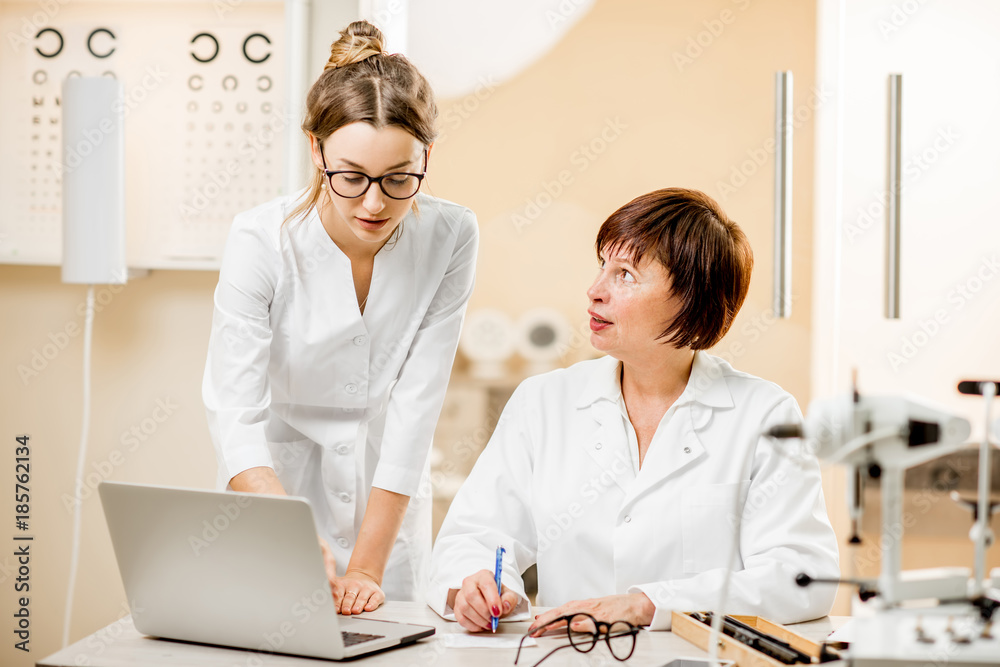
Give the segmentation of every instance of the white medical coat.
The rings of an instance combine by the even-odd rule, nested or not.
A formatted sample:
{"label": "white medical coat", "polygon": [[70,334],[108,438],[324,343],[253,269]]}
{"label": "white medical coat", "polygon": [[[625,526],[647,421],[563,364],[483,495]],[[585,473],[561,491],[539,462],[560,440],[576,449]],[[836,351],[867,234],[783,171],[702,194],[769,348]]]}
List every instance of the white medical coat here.
{"label": "white medical coat", "polygon": [[[741,493],[743,512],[737,564],[731,580],[726,613],[761,615],[778,622],[800,621],[828,614],[836,592],[833,586],[798,587],[793,580],[800,571],[815,576],[839,577],[837,542],[826,512],[818,463],[811,459],[803,463],[778,453],[771,441],[753,435],[775,424],[802,421],[795,400],[776,385],[736,370],[719,358],[698,351],[686,389],[660,421],[638,474],[627,430],[617,359],[605,357],[525,380],[510,398],[491,440],[454,500],[434,546],[428,604],[444,617],[454,618],[447,601],[448,588],[460,588],[463,578],[484,568],[492,571],[496,546],[506,547],[502,581],[523,598],[512,621],[529,612],[520,573],[537,562],[539,606],[556,606],[572,600],[643,591],[657,607],[650,629],[670,629],[670,611],[715,609],[733,528],[733,494]],[[741,469],[748,446],[756,448],[747,468]]]}
{"label": "white medical coat", "polygon": [[371,486],[410,496],[407,513],[389,560],[382,586],[388,599],[418,599],[430,554],[431,512],[428,454],[450,373],[467,302],[473,288],[478,240],[476,217],[465,207],[418,193],[419,215],[407,215],[399,240],[386,244],[375,257],[371,285],[364,315],[360,313],[349,259],[328,236],[314,208],[304,219],[282,224],[299,194],[279,198],[236,216],[226,246],[215,299],[213,323],[203,384],[203,398],[219,466],[218,487],[226,488],[231,477],[254,466],[272,467],[288,493],[310,499],[319,534],[328,541],[343,576],[365,512]]}

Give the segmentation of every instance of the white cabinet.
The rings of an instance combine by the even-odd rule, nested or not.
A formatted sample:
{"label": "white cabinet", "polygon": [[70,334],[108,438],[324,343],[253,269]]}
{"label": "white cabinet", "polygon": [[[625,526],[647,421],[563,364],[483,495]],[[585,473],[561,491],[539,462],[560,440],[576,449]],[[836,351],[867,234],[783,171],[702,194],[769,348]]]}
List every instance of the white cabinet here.
{"label": "white cabinet", "polygon": [[[819,80],[836,93],[832,102],[820,110],[816,170],[814,297],[813,396],[825,396],[847,389],[852,368],[857,368],[862,393],[895,393],[907,391],[950,406],[979,422],[980,402],[956,393],[958,379],[1000,376],[1000,354],[995,341],[1000,319],[1000,187],[1000,5],[984,0],[961,0],[945,3],[878,0],[843,0],[819,3]],[[901,317],[896,321],[885,318],[886,225],[888,138],[888,76],[892,73],[902,74]],[[981,424],[974,423],[973,433],[981,432]]]}

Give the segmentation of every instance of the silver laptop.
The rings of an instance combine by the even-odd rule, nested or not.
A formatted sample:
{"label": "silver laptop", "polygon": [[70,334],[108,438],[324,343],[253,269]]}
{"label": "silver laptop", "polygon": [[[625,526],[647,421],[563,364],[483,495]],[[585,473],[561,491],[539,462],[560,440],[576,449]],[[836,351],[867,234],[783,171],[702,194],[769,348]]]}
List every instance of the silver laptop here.
{"label": "silver laptop", "polygon": [[309,503],[302,498],[210,491],[103,481],[99,490],[116,557],[136,629],[143,634],[164,638],[336,660],[352,658],[405,645],[434,634],[435,628],[340,615],[336,614]]}

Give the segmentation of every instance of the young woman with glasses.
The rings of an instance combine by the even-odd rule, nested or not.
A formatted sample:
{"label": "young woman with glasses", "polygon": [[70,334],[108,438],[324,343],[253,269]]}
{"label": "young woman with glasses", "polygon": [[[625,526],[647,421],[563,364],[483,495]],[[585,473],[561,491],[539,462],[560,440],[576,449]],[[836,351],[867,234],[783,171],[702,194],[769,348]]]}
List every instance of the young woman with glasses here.
{"label": "young woman with glasses", "polygon": [[345,615],[375,609],[386,599],[415,599],[429,558],[431,538],[428,456],[474,278],[478,240],[475,215],[462,206],[419,193],[435,134],[436,106],[428,82],[404,56],[384,52],[381,32],[364,21],[350,24],[332,46],[330,60],[308,94],[304,127],[315,168],[305,191],[273,200],[236,217],[227,242],[217,291],[202,393],[219,466],[219,485],[238,491],[305,496],[311,500],[336,605]]}

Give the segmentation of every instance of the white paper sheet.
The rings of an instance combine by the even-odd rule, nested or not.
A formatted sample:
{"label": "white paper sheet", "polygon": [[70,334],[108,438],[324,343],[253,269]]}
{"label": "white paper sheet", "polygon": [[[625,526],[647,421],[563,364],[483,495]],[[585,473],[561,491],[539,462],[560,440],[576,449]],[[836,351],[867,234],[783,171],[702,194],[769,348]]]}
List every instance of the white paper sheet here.
{"label": "white paper sheet", "polygon": [[852,619],[836,630],[827,637],[826,641],[833,642],[843,642],[850,643],[853,639],[854,631],[853,627],[856,620]]}

